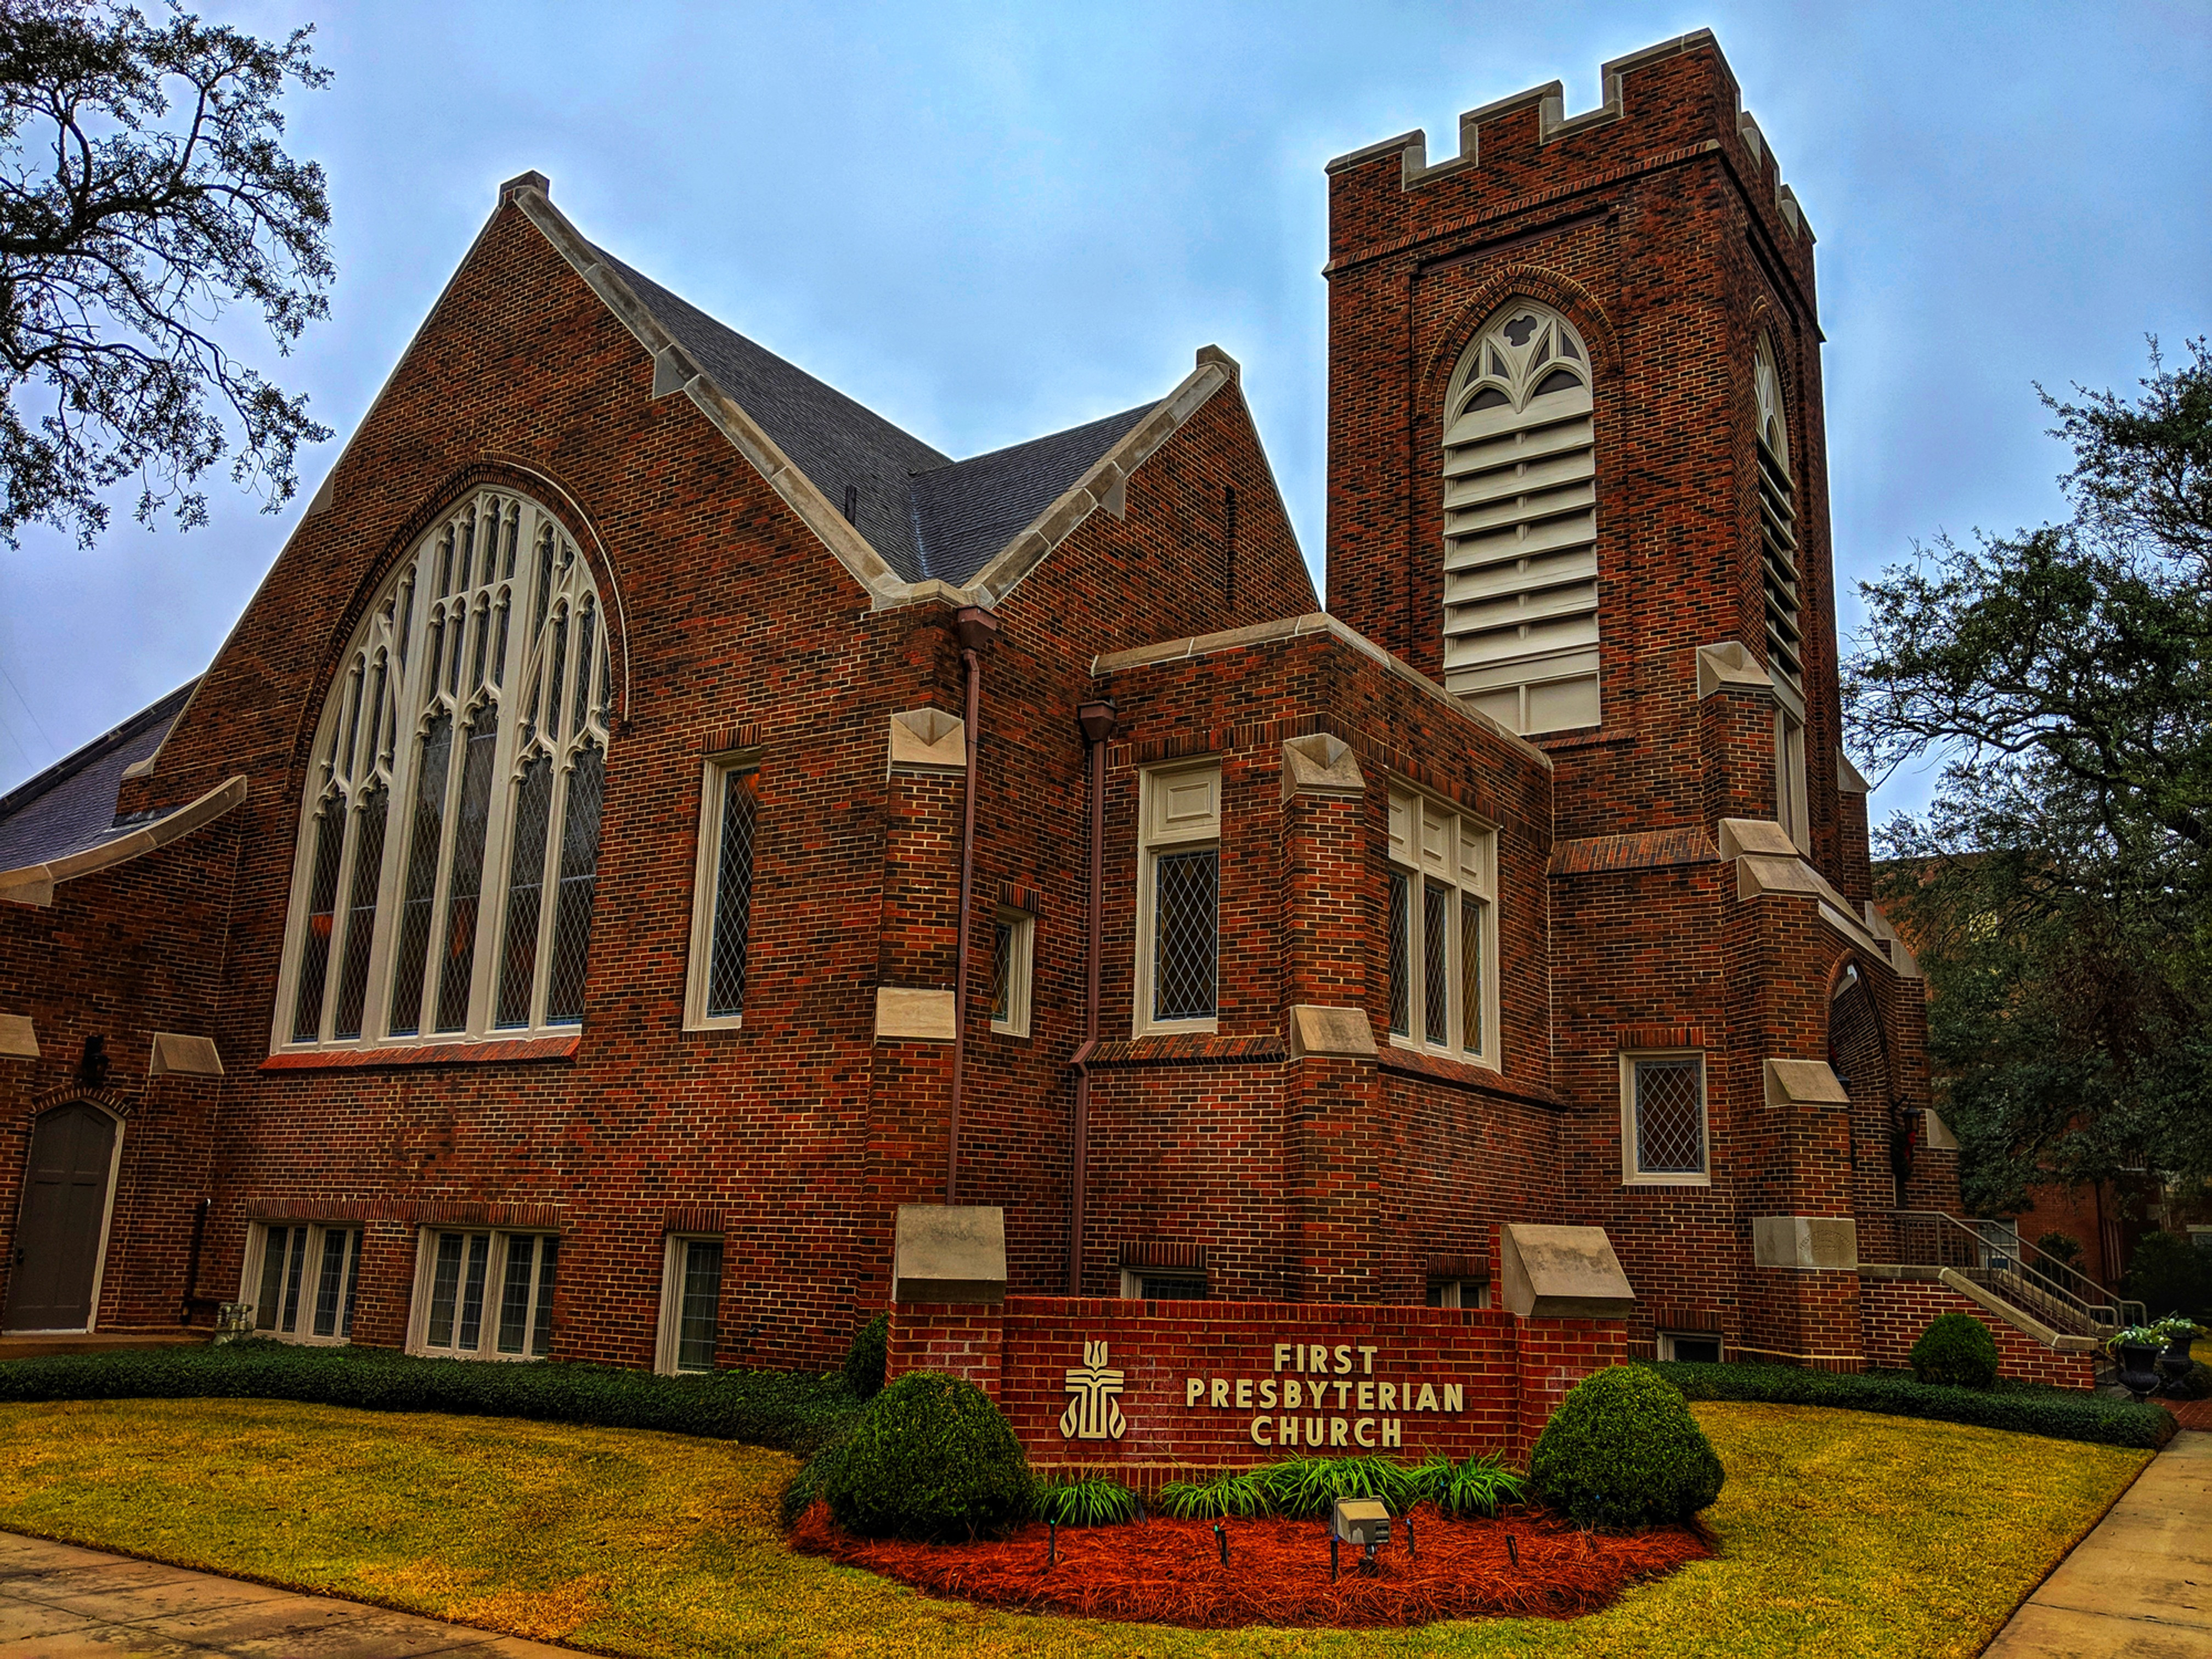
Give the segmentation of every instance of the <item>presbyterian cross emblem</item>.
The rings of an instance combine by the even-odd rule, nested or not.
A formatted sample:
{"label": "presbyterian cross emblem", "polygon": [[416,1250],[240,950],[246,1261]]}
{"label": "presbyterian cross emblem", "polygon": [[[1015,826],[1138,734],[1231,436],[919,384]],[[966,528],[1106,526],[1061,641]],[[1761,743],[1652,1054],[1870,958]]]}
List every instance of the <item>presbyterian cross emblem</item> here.
{"label": "presbyterian cross emblem", "polygon": [[1109,1343],[1085,1340],[1083,1364],[1066,1371],[1066,1392],[1073,1397],[1060,1419],[1060,1430],[1065,1438],[1078,1440],[1118,1440],[1125,1434],[1127,1424],[1115,1397],[1124,1391],[1123,1371],[1108,1366]]}

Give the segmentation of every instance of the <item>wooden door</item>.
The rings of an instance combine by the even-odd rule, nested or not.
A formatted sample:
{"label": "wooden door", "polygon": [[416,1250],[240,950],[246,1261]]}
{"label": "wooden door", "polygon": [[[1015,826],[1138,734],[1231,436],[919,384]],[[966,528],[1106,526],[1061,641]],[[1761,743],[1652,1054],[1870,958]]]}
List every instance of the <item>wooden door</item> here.
{"label": "wooden door", "polygon": [[32,1139],[12,1262],[5,1317],[0,1323],[7,1330],[84,1330],[89,1322],[106,1206],[107,1188],[118,1125],[113,1118],[95,1106],[81,1102],[57,1108],[40,1119]]}

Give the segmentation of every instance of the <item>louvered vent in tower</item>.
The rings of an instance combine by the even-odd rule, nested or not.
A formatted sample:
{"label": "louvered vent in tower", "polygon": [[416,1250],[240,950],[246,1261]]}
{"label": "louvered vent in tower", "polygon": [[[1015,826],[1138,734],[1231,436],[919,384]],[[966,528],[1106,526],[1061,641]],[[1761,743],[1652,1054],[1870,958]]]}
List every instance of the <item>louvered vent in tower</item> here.
{"label": "louvered vent in tower", "polygon": [[1758,418],[1757,453],[1765,630],[1770,671],[1786,678],[1791,687],[1802,690],[1799,556],[1786,417],[1771,340],[1762,333],[1755,343],[1754,385]]}
{"label": "louvered vent in tower", "polygon": [[1480,331],[1455,371],[1448,398],[1444,434],[1443,665],[1447,688],[1514,732],[1533,733],[1595,724],[1600,719],[1598,592],[1592,401],[1589,352],[1571,324],[1546,307],[1516,300]]}

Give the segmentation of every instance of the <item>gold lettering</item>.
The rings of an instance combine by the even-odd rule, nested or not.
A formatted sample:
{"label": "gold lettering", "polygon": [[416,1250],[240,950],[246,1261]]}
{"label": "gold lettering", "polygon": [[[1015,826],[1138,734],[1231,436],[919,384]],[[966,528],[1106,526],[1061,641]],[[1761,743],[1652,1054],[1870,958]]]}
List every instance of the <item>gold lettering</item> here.
{"label": "gold lettering", "polygon": [[1273,1443],[1268,1434],[1271,1426],[1268,1419],[1264,1416],[1255,1418],[1249,1426],[1249,1437],[1255,1446],[1268,1447]]}
{"label": "gold lettering", "polygon": [[1296,1377],[1284,1381],[1281,1405],[1284,1410],[1297,1410],[1304,1403],[1304,1387]]}
{"label": "gold lettering", "polygon": [[1443,1386],[1443,1410],[1452,1413],[1460,1413],[1464,1411],[1464,1384],[1448,1383]]}
{"label": "gold lettering", "polygon": [[1358,1350],[1362,1358],[1363,1375],[1371,1375],[1373,1370],[1373,1361],[1375,1354],[1378,1352],[1377,1347],[1370,1346],[1360,1346]]}
{"label": "gold lettering", "polygon": [[1212,1380],[1212,1396],[1210,1403],[1214,1408],[1227,1408],[1230,1404],[1231,1384],[1229,1379],[1218,1377]]}
{"label": "gold lettering", "polygon": [[1328,1445],[1332,1448],[1347,1445],[1347,1432],[1348,1425],[1346,1419],[1341,1417],[1332,1417],[1329,1420],[1329,1436]]}
{"label": "gold lettering", "polygon": [[1250,1410],[1253,1404],[1253,1384],[1250,1379],[1239,1378],[1235,1382],[1235,1402],[1238,1410]]}
{"label": "gold lettering", "polygon": [[1197,1405],[1206,1393],[1206,1380],[1202,1377],[1189,1377],[1186,1382],[1186,1407]]}
{"label": "gold lettering", "polygon": [[1382,1447],[1386,1449],[1395,1449],[1401,1446],[1401,1420],[1395,1417],[1384,1419],[1382,1424]]}
{"label": "gold lettering", "polygon": [[1300,1419],[1293,1416],[1285,1416],[1279,1419],[1276,1425],[1277,1443],[1278,1446],[1297,1446],[1299,1443],[1298,1427]]}
{"label": "gold lettering", "polygon": [[1315,1344],[1310,1346],[1309,1370],[1316,1373],[1325,1373],[1329,1370],[1328,1350],[1324,1345]]}
{"label": "gold lettering", "polygon": [[1273,1410],[1278,1405],[1277,1393],[1278,1384],[1273,1377],[1261,1379],[1260,1386],[1260,1404],[1262,1409]]}
{"label": "gold lettering", "polygon": [[1316,1416],[1309,1416],[1304,1420],[1305,1444],[1310,1448],[1320,1449],[1327,1444],[1326,1431],[1327,1419]]}
{"label": "gold lettering", "polygon": [[1290,1345],[1277,1343],[1273,1349],[1273,1370],[1278,1373],[1282,1371],[1291,1352]]}
{"label": "gold lettering", "polygon": [[1364,1380],[1356,1384],[1356,1407],[1362,1411],[1371,1411],[1376,1409],[1376,1385],[1370,1382]]}
{"label": "gold lettering", "polygon": [[1352,1426],[1352,1437],[1360,1447],[1371,1449],[1377,1444],[1374,1437],[1375,1419],[1371,1417],[1361,1417],[1355,1421]]}
{"label": "gold lettering", "polygon": [[1341,1382],[1332,1384],[1336,1393],[1336,1404],[1340,1411],[1346,1407],[1349,1391],[1353,1385]]}
{"label": "gold lettering", "polygon": [[1438,1408],[1436,1391],[1432,1384],[1422,1383],[1420,1389],[1419,1402],[1412,1408],[1417,1412],[1436,1412]]}
{"label": "gold lettering", "polygon": [[1397,1410],[1397,1385],[1386,1381],[1376,1385],[1379,1400],[1378,1408],[1385,1413]]}
{"label": "gold lettering", "polygon": [[1352,1369],[1351,1349],[1349,1345],[1338,1345],[1334,1351],[1334,1372],[1339,1375],[1349,1374]]}

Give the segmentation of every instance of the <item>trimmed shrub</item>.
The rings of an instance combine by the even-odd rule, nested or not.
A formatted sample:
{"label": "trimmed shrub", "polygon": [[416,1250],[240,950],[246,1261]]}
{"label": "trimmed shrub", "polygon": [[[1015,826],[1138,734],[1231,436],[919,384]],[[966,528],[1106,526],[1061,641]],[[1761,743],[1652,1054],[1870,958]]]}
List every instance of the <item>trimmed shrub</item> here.
{"label": "trimmed shrub", "polygon": [[970,1382],[941,1373],[917,1370],[890,1382],[870,1404],[825,1473],[821,1491],[838,1525],[856,1534],[921,1541],[963,1539],[1006,1531],[1025,1517],[1032,1506],[1034,1480],[1010,1425],[988,1396]]}
{"label": "trimmed shrub", "polygon": [[2139,1240],[2130,1260],[2125,1281],[2127,1295],[2143,1303],[2152,1320],[2173,1312],[2201,1318],[2212,1315],[2212,1254],[2199,1249],[2180,1236],[2162,1231],[2148,1232]]}
{"label": "trimmed shrub", "polygon": [[2081,1244],[2074,1236],[2062,1231],[2045,1231],[2034,1241],[2037,1249],[2045,1255],[2069,1266],[2078,1266],[2083,1253]]}
{"label": "trimmed shrub", "polygon": [[1719,1459],[1687,1408],[1683,1395],[1644,1366],[1613,1366],[1587,1377],[1572,1389],[1547,1424],[1531,1455],[1528,1483],[1543,1503],[1587,1527],[1629,1528],[1661,1522],[1688,1520],[1716,1501],[1725,1478]]}
{"label": "trimmed shrub", "polygon": [[1942,1420],[2051,1437],[2152,1450],[2163,1446],[2176,1428],[2173,1414],[2154,1405],[2142,1405],[2002,1377],[1988,1391],[1921,1383],[1905,1372],[1840,1373],[1778,1365],[1741,1363],[1657,1362],[1647,1366],[1691,1400],[1808,1405]]}
{"label": "trimmed shrub", "polygon": [[2169,1384],[2166,1388],[2167,1397],[2188,1400],[2202,1400],[2212,1396],[2212,1365],[2198,1360],[2193,1364],[2191,1369],[2178,1384]]}
{"label": "trimmed shrub", "polygon": [[728,1372],[670,1377],[630,1369],[565,1362],[514,1364],[410,1357],[391,1350],[361,1347],[313,1347],[257,1339],[222,1346],[182,1346],[0,1361],[0,1401],[143,1398],[271,1398],[372,1410],[445,1412],[655,1431],[730,1440],[809,1455],[840,1435],[860,1408],[841,1381],[799,1372]]}
{"label": "trimmed shrub", "polygon": [[1999,1354],[1992,1333],[1979,1321],[1963,1312],[1947,1312],[1934,1319],[1914,1344],[1909,1358],[1915,1377],[1920,1382],[1984,1389],[1994,1384],[1999,1370]]}
{"label": "trimmed shrub", "polygon": [[884,1388],[888,1333],[888,1314],[878,1314],[859,1328],[843,1362],[843,1378],[855,1397],[862,1401],[871,1400]]}

